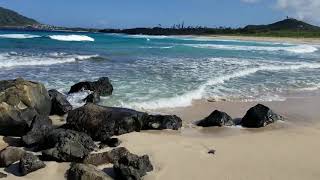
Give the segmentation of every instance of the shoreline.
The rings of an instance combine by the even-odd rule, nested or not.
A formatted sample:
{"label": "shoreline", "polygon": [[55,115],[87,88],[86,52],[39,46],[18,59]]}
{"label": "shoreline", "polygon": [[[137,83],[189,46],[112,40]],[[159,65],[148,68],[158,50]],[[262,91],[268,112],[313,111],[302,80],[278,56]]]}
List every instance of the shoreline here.
{"label": "shoreline", "polygon": [[[194,121],[199,120],[207,116],[216,109],[224,111],[236,119],[243,117],[247,110],[259,102],[223,102],[194,101],[191,107],[163,109],[157,111],[168,114],[174,114],[180,116],[183,121],[183,126],[179,131],[167,130],[152,130],[130,133],[118,136],[121,142],[120,147],[125,147],[131,152],[138,155],[148,155],[154,167],[153,171],[144,176],[143,180],[160,180],[165,179],[170,180],[185,179],[183,180],[204,179],[235,180],[282,180],[286,179],[295,180],[307,179],[312,180],[318,180],[320,176],[318,166],[320,158],[315,158],[314,152],[320,151],[320,144],[316,143],[320,136],[320,112],[318,108],[320,104],[320,91],[312,91],[308,92],[300,92],[289,97],[284,101],[262,102],[277,113],[285,117],[285,121],[280,121],[260,129],[251,129],[239,127],[214,127],[204,128],[193,125]],[[66,172],[70,167],[70,163],[46,162],[48,167],[21,177],[12,174],[16,168],[17,163],[0,171],[8,173],[7,179],[43,179],[44,177],[48,179],[63,180]],[[56,125],[62,125],[66,118],[57,117],[51,117]],[[112,174],[111,170],[102,164],[99,169]],[[215,150],[215,154],[209,154],[209,150]]]}
{"label": "shoreline", "polygon": [[191,35],[190,37],[210,38],[211,38],[215,40],[221,39],[230,40],[250,41],[256,41],[260,42],[262,41],[267,42],[271,42],[290,43],[300,43],[307,44],[320,45],[320,38],[306,38],[300,37],[302,38],[295,37],[297,38],[285,37],[274,37],[252,36],[226,35]]}

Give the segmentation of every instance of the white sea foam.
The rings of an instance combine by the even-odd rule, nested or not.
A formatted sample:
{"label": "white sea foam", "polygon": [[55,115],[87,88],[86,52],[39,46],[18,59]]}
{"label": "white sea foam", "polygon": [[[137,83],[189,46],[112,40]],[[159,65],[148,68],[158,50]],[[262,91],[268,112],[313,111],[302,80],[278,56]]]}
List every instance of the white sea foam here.
{"label": "white sea foam", "polygon": [[94,57],[96,57],[99,55],[67,55],[63,53],[51,53],[47,55],[25,55],[11,52],[9,53],[0,53],[0,68],[10,68],[20,66],[47,66],[56,64],[69,63],[75,62],[79,60],[87,60]]}
{"label": "white sea foam", "polygon": [[[184,94],[169,98],[163,98],[150,101],[126,104],[122,104],[122,106],[131,107],[142,109],[154,109],[167,108],[182,107],[186,107],[192,105],[192,101],[195,100],[203,99],[207,88],[209,86],[219,85],[224,83],[232,79],[245,77],[256,73],[259,71],[287,71],[303,69],[320,69],[320,63],[298,63],[293,65],[292,63],[284,65],[263,65],[256,67],[247,69],[227,75],[220,76],[209,80],[205,83],[199,86],[196,90],[188,92]],[[274,100],[276,99],[272,96],[263,98],[266,100]],[[282,100],[280,97],[278,100]]]}
{"label": "white sea foam", "polygon": [[84,35],[50,35],[49,37],[52,39],[62,41],[95,41],[95,39],[91,37]]}
{"label": "white sea foam", "polygon": [[88,60],[88,59],[100,57],[97,53],[96,55],[78,55],[74,58],[77,60]]}
{"label": "white sea foam", "polygon": [[164,46],[160,47],[152,46],[143,46],[139,48],[146,49],[171,49],[175,47],[176,46]]}
{"label": "white sea foam", "polygon": [[153,39],[161,39],[170,38],[170,36],[166,36],[160,35],[159,36],[155,35],[124,35],[127,37],[132,38],[147,39],[147,40],[150,39],[148,40]]}
{"label": "white sea foam", "polygon": [[4,38],[17,39],[24,39],[37,38],[42,37],[38,35],[26,34],[0,34],[0,38]]}
{"label": "white sea foam", "polygon": [[74,93],[67,95],[67,99],[75,109],[76,108],[83,106],[86,103],[82,100],[84,99],[90,94],[92,93],[89,91],[80,91],[82,92]]}
{"label": "white sea foam", "polygon": [[249,51],[285,51],[295,53],[310,53],[314,52],[318,50],[316,47],[310,45],[306,45],[286,46],[279,47],[259,46],[247,46],[231,45],[227,45],[207,44],[185,44],[185,46],[187,46],[197,48],[217,49],[230,50]]}

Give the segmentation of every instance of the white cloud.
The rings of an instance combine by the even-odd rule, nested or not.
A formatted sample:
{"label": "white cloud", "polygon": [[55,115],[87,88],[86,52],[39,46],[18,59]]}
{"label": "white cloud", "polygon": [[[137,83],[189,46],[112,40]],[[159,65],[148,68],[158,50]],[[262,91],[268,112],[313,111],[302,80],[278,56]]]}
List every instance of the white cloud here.
{"label": "white cloud", "polygon": [[281,10],[283,10],[291,16],[304,20],[309,20],[315,22],[320,23],[320,18],[319,20],[320,14],[320,0],[277,0],[277,2],[276,7]]}
{"label": "white cloud", "polygon": [[276,0],[272,1],[268,0],[240,0],[241,2],[246,3],[256,3],[264,1],[274,2],[275,4],[271,5],[276,7],[279,11],[281,11],[285,12],[288,16],[302,20],[306,20],[310,21],[314,23],[320,24],[320,0]]}

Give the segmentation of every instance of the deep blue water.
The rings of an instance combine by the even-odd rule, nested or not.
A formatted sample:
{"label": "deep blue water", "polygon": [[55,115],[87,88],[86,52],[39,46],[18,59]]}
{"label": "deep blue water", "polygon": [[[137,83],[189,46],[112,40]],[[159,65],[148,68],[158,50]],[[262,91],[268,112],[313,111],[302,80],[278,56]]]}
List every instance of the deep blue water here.
{"label": "deep blue water", "polygon": [[[86,33],[46,32],[0,31],[0,79],[10,79],[21,77],[30,80],[43,82],[49,88],[55,88],[65,93],[69,90],[70,86],[77,82],[84,80],[95,80],[102,76],[107,76],[111,79],[114,86],[114,93],[111,97],[103,98],[102,104],[108,105],[149,109],[166,107],[189,106],[193,100],[205,98],[221,98],[233,101],[247,101],[260,100],[265,101],[280,100],[284,98],[286,93],[291,91],[312,90],[320,87],[320,51],[318,45],[289,44],[280,43],[215,40],[208,38],[185,37],[147,36],[134,36],[115,34]],[[68,97],[73,104],[78,104],[86,93],[73,95]]]}

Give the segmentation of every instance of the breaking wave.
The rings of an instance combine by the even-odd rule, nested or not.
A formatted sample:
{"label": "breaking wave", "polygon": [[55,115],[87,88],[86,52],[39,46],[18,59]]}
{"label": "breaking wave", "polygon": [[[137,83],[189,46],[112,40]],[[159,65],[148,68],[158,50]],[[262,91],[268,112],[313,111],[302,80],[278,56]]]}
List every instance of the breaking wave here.
{"label": "breaking wave", "polygon": [[300,45],[292,46],[276,47],[256,46],[244,46],[230,45],[226,45],[208,44],[185,44],[185,46],[187,46],[197,48],[216,49],[230,50],[247,51],[285,51],[295,53],[312,53],[318,50],[316,47],[309,45]]}
{"label": "breaking wave", "polygon": [[259,71],[280,71],[306,69],[320,69],[320,63],[300,63],[295,65],[291,64],[281,65],[282,66],[276,65],[262,65],[258,67],[251,68],[227,75],[220,76],[209,80],[205,83],[199,86],[196,90],[188,92],[184,94],[169,98],[163,98],[151,101],[139,102],[138,103],[122,104],[122,106],[127,106],[135,108],[144,109],[150,109],[150,110],[154,109],[169,108],[180,107],[184,107],[191,106],[193,100],[198,100],[203,99],[207,88],[209,86],[217,85],[222,84],[232,79],[244,77],[257,73]]}
{"label": "breaking wave", "polygon": [[26,39],[37,38],[42,37],[38,35],[24,34],[0,34],[0,38],[4,38],[17,39]]}
{"label": "breaking wave", "polygon": [[83,60],[87,60],[98,57],[100,56],[96,55],[67,55],[64,53],[54,53],[39,55],[28,55],[20,54],[15,52],[12,52],[8,53],[0,53],[0,68],[9,68],[21,66],[47,66],[57,64],[69,63]]}
{"label": "breaking wave", "polygon": [[91,37],[84,35],[50,35],[49,38],[60,41],[91,41],[91,42],[95,41],[95,39]]}

